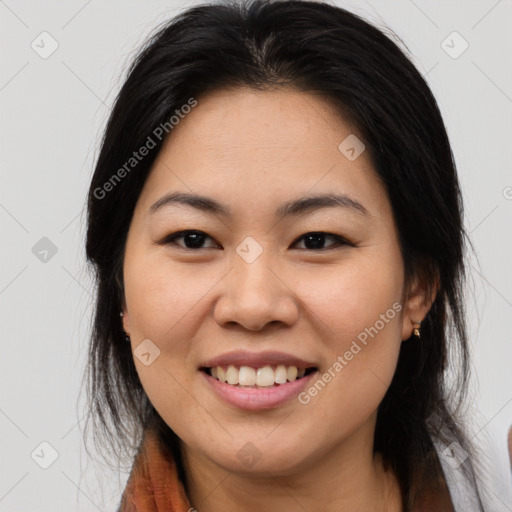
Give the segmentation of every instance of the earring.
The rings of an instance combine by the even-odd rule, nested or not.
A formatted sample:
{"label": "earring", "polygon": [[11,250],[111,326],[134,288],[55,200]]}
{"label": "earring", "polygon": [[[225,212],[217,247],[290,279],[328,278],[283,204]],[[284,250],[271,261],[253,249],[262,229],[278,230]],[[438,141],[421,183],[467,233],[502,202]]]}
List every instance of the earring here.
{"label": "earring", "polygon": [[415,325],[415,327],[413,331],[413,335],[417,337],[418,338],[420,338],[420,336],[421,322],[416,322]]}
{"label": "earring", "polygon": [[[131,341],[128,333],[125,332],[125,340],[126,342],[130,342]],[[120,317],[124,317],[123,312],[120,312]]]}

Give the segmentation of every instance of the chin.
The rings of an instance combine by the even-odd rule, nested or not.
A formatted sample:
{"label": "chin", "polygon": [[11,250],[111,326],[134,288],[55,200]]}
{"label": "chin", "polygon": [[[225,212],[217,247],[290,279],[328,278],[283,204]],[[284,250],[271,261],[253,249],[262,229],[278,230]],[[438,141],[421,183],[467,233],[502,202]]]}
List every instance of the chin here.
{"label": "chin", "polygon": [[300,442],[289,443],[287,447],[266,441],[258,442],[244,440],[232,443],[236,448],[220,451],[210,454],[206,451],[205,452],[215,464],[222,467],[227,471],[240,474],[249,474],[255,477],[259,476],[264,477],[268,477],[269,473],[273,476],[288,476],[300,470],[307,465],[307,456],[302,449],[304,444]]}

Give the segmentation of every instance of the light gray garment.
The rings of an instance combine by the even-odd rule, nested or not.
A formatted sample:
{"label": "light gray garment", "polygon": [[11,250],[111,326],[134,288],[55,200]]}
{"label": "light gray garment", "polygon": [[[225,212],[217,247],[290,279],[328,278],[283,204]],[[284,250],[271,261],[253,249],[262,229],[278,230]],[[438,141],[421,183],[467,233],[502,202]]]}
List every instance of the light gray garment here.
{"label": "light gray garment", "polygon": [[467,454],[458,443],[454,442],[447,446],[434,437],[432,437],[433,442],[441,464],[446,481],[452,500],[455,512],[484,512],[481,506],[473,483],[469,481],[463,472],[461,467],[467,458]]}

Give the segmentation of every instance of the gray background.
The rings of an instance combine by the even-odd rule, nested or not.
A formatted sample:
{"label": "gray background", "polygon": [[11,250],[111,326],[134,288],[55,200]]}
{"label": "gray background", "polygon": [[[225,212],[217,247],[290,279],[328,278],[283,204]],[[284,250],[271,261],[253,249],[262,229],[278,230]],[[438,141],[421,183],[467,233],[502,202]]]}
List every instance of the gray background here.
{"label": "gray background", "polygon": [[[83,448],[84,401],[77,405],[86,355],[94,285],[84,263],[85,198],[102,129],[134,50],[157,24],[196,2],[160,1],[0,1],[0,173],[0,223],[1,227],[0,268],[1,358],[0,389],[0,511],[114,511],[127,476],[88,457]],[[458,1],[390,0],[359,2],[337,2],[382,27],[385,22],[406,43],[437,98],[449,132],[463,188],[467,225],[477,253],[472,259],[468,298],[474,370],[471,430],[475,441],[487,455],[492,472],[485,490],[496,500],[496,510],[512,510],[511,475],[506,452],[506,431],[512,423],[512,235],[512,130],[512,0]],[[59,455],[47,469],[40,467],[51,462],[53,448]],[[47,56],[52,44],[59,44],[55,52]],[[470,47],[460,55],[466,40]]]}

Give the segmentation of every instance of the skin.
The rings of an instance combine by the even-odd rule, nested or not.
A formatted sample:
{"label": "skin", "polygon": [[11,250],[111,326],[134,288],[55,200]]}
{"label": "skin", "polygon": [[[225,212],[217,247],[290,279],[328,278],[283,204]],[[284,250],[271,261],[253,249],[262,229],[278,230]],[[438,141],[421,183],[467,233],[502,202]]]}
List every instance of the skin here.
{"label": "skin", "polygon": [[[409,338],[416,323],[423,320],[433,300],[414,282],[407,290],[397,232],[388,196],[375,174],[367,151],[351,162],[337,148],[354,129],[334,114],[334,109],[319,96],[283,89],[261,92],[243,88],[213,92],[198,99],[198,104],[173,130],[159,154],[139,198],[129,230],[124,263],[125,300],[123,322],[134,349],[147,338],[160,349],[160,355],[148,366],[133,358],[144,389],[162,418],[180,436],[191,504],[201,512],[223,511],[401,511],[403,506],[396,477],[384,469],[380,456],[372,454],[377,408],[392,380],[402,341]],[[206,359],[234,350],[281,350],[315,363],[322,375],[351,345],[359,333],[372,325],[397,302],[403,307],[307,406],[294,399],[279,407],[263,411],[242,411],[217,398],[197,369]],[[301,216],[277,219],[273,212],[281,203],[308,195],[333,192],[346,194],[363,204],[370,214],[367,218],[345,207],[322,208]],[[212,197],[232,209],[233,217],[209,214],[184,205],[169,205],[149,215],[149,207],[169,191],[191,192]],[[207,235],[199,249],[185,249],[191,238],[164,244],[165,236],[186,229],[202,231]],[[246,262],[235,250],[248,235],[254,238],[264,251],[253,263]],[[317,249],[301,237],[314,230],[339,235],[355,245],[338,245],[327,235]],[[236,456],[240,449],[250,441],[262,457],[250,468]]]}

